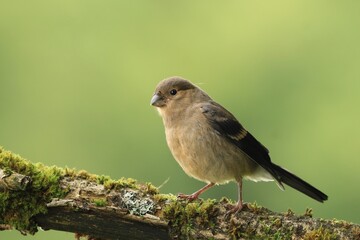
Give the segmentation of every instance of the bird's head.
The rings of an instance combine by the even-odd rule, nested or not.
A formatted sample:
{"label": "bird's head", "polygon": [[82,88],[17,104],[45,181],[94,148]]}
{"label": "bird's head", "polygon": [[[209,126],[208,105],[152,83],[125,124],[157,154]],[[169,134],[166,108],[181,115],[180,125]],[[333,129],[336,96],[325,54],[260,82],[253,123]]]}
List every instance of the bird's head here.
{"label": "bird's head", "polygon": [[208,95],[199,88],[193,84],[191,82],[180,77],[171,77],[161,81],[157,86],[154,94],[151,100],[150,104],[158,108],[159,112],[176,109],[184,109],[192,104],[202,100],[209,99]]}
{"label": "bird's head", "polygon": [[169,105],[174,104],[174,102],[180,102],[185,99],[183,98],[188,98],[189,92],[191,92],[196,88],[193,84],[186,80],[182,78],[178,77],[171,77],[161,81],[157,86],[155,90],[155,92],[151,100],[151,105],[159,108],[163,108],[168,106]]}

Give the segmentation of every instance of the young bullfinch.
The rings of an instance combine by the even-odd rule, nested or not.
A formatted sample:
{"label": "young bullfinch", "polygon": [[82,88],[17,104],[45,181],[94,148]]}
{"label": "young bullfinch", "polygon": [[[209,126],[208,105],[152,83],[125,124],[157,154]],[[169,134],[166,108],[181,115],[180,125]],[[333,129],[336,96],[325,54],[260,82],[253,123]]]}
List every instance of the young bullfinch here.
{"label": "young bullfinch", "polygon": [[271,162],[269,151],[246,130],[229,111],[214,101],[201,89],[185,79],[178,77],[171,77],[159,83],[151,100],[151,105],[156,107],[163,120],[167,143],[175,159],[186,173],[190,176],[207,183],[204,187],[190,195],[180,194],[179,197],[191,200],[197,199],[200,194],[216,184],[226,183],[233,180],[238,183],[238,201],[230,213],[239,211],[243,208],[242,193],[242,178],[254,181],[275,181],[280,188],[284,191],[284,183],[320,202],[327,200],[328,196],[308,183],[286,170]]}

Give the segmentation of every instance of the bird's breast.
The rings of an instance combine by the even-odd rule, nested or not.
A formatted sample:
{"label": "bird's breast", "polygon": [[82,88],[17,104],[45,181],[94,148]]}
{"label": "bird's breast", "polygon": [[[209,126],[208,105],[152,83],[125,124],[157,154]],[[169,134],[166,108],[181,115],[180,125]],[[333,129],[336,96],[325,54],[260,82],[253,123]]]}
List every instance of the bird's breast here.
{"label": "bird's breast", "polygon": [[207,182],[222,183],[238,178],[246,170],[246,166],[242,166],[244,162],[242,158],[247,158],[235,147],[234,147],[207,124],[200,121],[194,120],[192,121],[187,121],[188,124],[169,127],[166,128],[166,137],[168,145],[175,159],[187,174],[199,180]]}

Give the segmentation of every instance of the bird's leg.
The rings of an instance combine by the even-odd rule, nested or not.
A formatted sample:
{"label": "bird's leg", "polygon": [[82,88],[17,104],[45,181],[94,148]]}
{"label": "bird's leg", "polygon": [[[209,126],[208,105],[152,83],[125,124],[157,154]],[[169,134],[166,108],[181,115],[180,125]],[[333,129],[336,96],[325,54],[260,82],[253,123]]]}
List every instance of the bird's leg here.
{"label": "bird's leg", "polygon": [[236,213],[242,210],[243,206],[242,195],[242,179],[241,177],[239,181],[238,179],[237,185],[238,183],[238,201],[236,205],[231,209],[228,211],[227,211],[226,215],[229,215],[233,213]]}
{"label": "bird's leg", "polygon": [[192,201],[198,198],[200,194],[201,194],[216,184],[214,183],[210,183],[208,184],[202,188],[192,194],[189,195],[183,194],[182,193],[178,194],[178,198],[185,199],[189,199],[187,200]]}

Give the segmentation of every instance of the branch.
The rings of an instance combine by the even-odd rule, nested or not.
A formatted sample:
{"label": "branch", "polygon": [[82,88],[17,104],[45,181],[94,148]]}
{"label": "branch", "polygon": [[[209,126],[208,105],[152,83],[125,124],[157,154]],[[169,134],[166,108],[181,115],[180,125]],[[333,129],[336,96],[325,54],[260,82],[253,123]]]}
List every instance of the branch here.
{"label": "branch", "polygon": [[160,194],[157,188],[150,184],[138,184],[135,180],[123,178],[115,181],[105,176],[92,175],[84,171],[76,171],[72,169],[45,166],[41,164],[33,164],[17,155],[11,153],[0,148],[0,230],[7,230],[11,228],[16,228],[24,234],[35,234],[38,228],[58,230],[77,233],[77,237],[85,235],[100,239],[236,239],[241,238],[300,239],[360,239],[360,225],[343,221],[318,219],[312,218],[312,210],[307,210],[303,216],[297,216],[291,211],[284,213],[276,213],[255,204],[247,204],[241,212],[230,216],[225,215],[226,211],[231,208],[231,202],[225,198],[220,201],[210,200],[199,200],[192,202],[180,201],[170,194]]}

